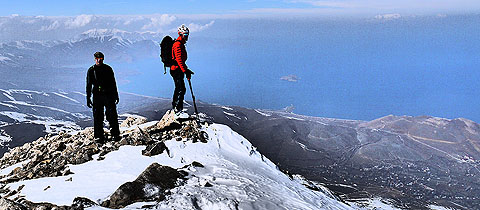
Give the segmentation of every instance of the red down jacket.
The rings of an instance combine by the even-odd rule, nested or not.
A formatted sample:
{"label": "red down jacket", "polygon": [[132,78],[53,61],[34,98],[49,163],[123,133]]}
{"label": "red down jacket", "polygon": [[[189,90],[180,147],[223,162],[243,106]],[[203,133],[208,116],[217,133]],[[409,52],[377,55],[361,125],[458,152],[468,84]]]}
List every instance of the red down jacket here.
{"label": "red down jacket", "polygon": [[172,58],[176,61],[178,65],[172,65],[170,69],[173,70],[177,70],[179,67],[184,74],[186,72],[188,68],[186,64],[185,63],[187,59],[187,53],[185,47],[185,40],[183,40],[182,36],[179,36],[172,46]]}

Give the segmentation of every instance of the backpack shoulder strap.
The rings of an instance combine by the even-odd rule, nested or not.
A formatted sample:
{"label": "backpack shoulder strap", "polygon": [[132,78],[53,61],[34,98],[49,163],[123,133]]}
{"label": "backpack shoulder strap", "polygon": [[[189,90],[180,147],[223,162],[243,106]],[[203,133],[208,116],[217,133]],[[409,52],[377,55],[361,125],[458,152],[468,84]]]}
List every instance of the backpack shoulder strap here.
{"label": "backpack shoulder strap", "polygon": [[[172,49],[173,51],[173,46],[176,42],[180,42],[180,44],[181,44],[180,40],[175,39],[172,45]],[[172,54],[173,58],[175,55],[173,52]]]}

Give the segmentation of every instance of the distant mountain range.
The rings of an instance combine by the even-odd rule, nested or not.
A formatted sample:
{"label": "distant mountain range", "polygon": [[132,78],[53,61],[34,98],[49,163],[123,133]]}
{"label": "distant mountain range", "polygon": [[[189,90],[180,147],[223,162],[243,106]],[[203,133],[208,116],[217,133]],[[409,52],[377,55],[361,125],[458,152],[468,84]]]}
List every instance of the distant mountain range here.
{"label": "distant mountain range", "polygon": [[149,31],[145,32],[132,32],[116,29],[93,29],[86,31],[75,37],[73,40],[78,41],[79,41],[90,38],[100,38],[104,40],[106,39],[110,39],[115,38],[121,40],[125,40],[129,42],[136,42],[146,40],[160,40],[162,39],[164,35],[162,33],[158,33]]}
{"label": "distant mountain range", "polygon": [[18,41],[0,44],[0,68],[11,67],[27,67],[31,66],[36,67],[59,67],[92,62],[92,56],[95,51],[102,51],[106,55],[106,59],[113,61],[131,61],[137,58],[148,56],[158,56],[159,50],[158,44],[152,40],[161,40],[162,34],[151,32],[129,32],[113,29],[91,29],[69,40],[55,41]]}

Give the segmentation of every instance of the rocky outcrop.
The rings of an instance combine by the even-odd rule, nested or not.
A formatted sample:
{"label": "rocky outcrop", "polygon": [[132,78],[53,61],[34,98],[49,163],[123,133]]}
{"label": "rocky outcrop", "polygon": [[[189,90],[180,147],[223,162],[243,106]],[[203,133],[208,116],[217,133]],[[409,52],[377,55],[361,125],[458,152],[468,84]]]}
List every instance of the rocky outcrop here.
{"label": "rocky outcrop", "polygon": [[90,207],[98,205],[96,203],[86,198],[78,197],[74,199],[72,206],[59,206],[49,203],[37,203],[31,202],[22,198],[16,199],[15,201],[4,198],[0,198],[0,209],[3,210],[83,210]]}
{"label": "rocky outcrop", "polygon": [[171,129],[180,128],[181,126],[180,122],[177,119],[173,110],[168,110],[164,116],[162,118],[157,124],[157,128],[160,129]]}
{"label": "rocky outcrop", "polygon": [[130,127],[134,125],[137,125],[142,124],[147,122],[147,118],[140,116],[136,115],[134,116],[128,116],[120,125],[120,127]]}
{"label": "rocky outcrop", "polygon": [[148,201],[160,201],[164,199],[169,189],[175,188],[178,179],[184,178],[189,173],[179,170],[177,170],[167,166],[162,166],[157,163],[153,163],[132,182],[128,182],[122,185],[111,195],[109,199],[103,202],[102,206],[115,209],[122,208],[133,203]]}
{"label": "rocky outcrop", "polygon": [[[145,119],[135,119],[130,116],[123,124],[130,125],[129,129],[122,132],[120,141],[115,142],[111,141],[104,144],[95,143],[93,139],[93,127],[73,134],[62,132],[56,135],[47,135],[35,141],[13,149],[4,155],[0,160],[0,165],[4,168],[19,163],[23,163],[6,175],[0,176],[0,197],[5,197],[0,203],[0,209],[22,209],[22,205],[30,209],[39,205],[27,201],[20,196],[21,188],[13,190],[6,188],[6,184],[19,181],[47,177],[65,176],[72,173],[69,169],[68,164],[80,164],[90,161],[95,161],[93,156],[98,154],[97,162],[103,160],[105,155],[112,151],[118,150],[123,145],[147,145],[146,149],[141,153],[146,156],[153,156],[169,151],[164,142],[170,140],[181,141],[206,142],[208,138],[205,132],[201,131],[200,126],[195,119],[176,120],[173,112],[167,112],[160,122],[156,123],[139,125],[145,123]],[[126,205],[130,202],[144,201],[162,198],[165,190],[174,187],[177,179],[186,176],[185,172],[179,171],[175,169],[154,164],[139,176],[135,181],[124,184],[106,201],[101,204],[115,209]],[[89,206],[96,205],[96,203],[87,199],[78,198],[68,207],[55,207],[59,209],[82,209]],[[49,209],[48,204],[41,204]],[[155,192],[149,194],[146,192]]]}
{"label": "rocky outcrop", "polygon": [[0,198],[0,209],[11,210],[27,210],[27,207],[24,206],[13,201],[9,200],[5,198]]}
{"label": "rocky outcrop", "polygon": [[93,201],[87,198],[81,197],[76,197],[74,200],[72,205],[71,208],[76,209],[82,209],[87,208],[98,205]]}
{"label": "rocky outcrop", "polygon": [[165,150],[170,157],[170,153],[167,146],[166,146],[164,142],[156,142],[158,143],[150,144],[147,147],[147,148],[142,151],[142,155],[147,156],[154,156],[163,153]]}

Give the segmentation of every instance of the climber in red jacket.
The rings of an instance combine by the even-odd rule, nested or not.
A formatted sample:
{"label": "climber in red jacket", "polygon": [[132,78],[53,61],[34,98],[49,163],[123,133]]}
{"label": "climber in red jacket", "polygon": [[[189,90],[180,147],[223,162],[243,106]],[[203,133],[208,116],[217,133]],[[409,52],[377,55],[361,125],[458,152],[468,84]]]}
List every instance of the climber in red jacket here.
{"label": "climber in red jacket", "polygon": [[184,80],[184,74],[189,81],[193,72],[189,69],[185,63],[187,59],[187,52],[184,44],[188,41],[189,30],[184,24],[178,28],[178,33],[179,37],[175,41],[172,47],[172,56],[173,60],[175,60],[177,64],[172,65],[170,68],[170,73],[174,81],[175,87],[172,104],[172,108],[174,109],[175,113],[180,113],[183,109],[183,102],[186,91]]}

